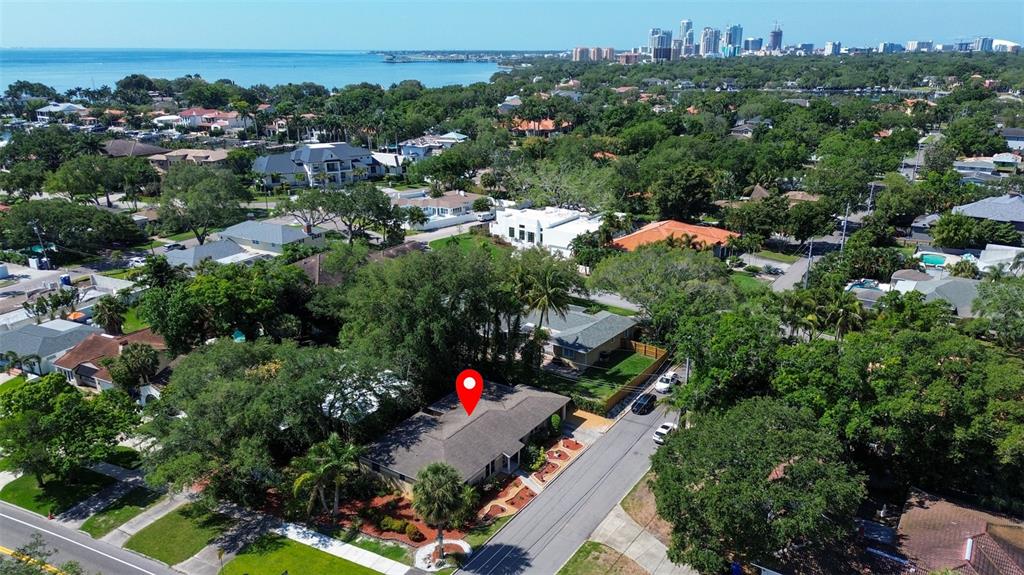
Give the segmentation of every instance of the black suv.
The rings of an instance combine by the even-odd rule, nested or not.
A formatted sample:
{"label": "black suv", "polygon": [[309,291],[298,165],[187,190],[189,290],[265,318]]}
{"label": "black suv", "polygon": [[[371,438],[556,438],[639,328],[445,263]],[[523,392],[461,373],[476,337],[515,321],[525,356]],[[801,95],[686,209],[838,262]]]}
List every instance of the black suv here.
{"label": "black suv", "polygon": [[635,402],[633,403],[631,408],[632,412],[641,415],[649,414],[654,408],[657,400],[656,396],[650,393],[646,393],[639,396]]}

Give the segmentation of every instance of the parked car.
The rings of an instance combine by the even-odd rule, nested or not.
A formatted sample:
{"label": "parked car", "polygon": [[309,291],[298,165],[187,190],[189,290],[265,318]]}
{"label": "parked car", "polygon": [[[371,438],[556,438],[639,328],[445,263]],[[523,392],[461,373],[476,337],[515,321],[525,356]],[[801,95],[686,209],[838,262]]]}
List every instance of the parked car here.
{"label": "parked car", "polygon": [[657,399],[655,395],[650,393],[647,393],[640,395],[632,405],[631,409],[634,414],[643,415],[650,413],[654,409]]}
{"label": "parked car", "polygon": [[654,388],[657,393],[669,393],[674,385],[678,382],[678,375],[674,372],[670,371],[661,375],[656,382]]}
{"label": "parked car", "polygon": [[138,268],[143,267],[146,263],[146,257],[133,257],[128,260],[128,268]]}
{"label": "parked car", "polygon": [[164,246],[164,251],[167,252],[178,250],[186,250],[185,246],[179,243],[172,243]]}
{"label": "parked car", "polygon": [[665,441],[668,435],[678,429],[677,424],[670,422],[665,422],[654,431],[653,438],[654,442],[659,445],[664,444]]}

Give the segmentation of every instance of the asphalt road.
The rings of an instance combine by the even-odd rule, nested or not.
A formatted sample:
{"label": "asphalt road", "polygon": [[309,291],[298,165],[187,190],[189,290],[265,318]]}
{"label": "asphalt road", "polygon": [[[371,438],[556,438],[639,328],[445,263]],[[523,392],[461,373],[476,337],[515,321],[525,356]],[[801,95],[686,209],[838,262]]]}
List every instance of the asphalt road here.
{"label": "asphalt road", "polygon": [[641,416],[629,412],[534,499],[532,503],[510,521],[489,543],[475,551],[470,562],[459,572],[480,575],[535,574],[550,575],[556,572],[588,538],[609,512],[645,474],[650,464],[649,459],[656,447],[652,439],[653,432],[664,420],[678,421],[678,414],[660,406],[651,413]]}
{"label": "asphalt road", "polygon": [[81,532],[64,528],[44,518],[6,503],[0,502],[0,546],[15,549],[29,542],[33,533],[40,533],[50,548],[58,550],[49,562],[57,565],[70,561],[76,561],[88,574],[117,575],[181,575],[166,565],[103,542],[95,540]]}

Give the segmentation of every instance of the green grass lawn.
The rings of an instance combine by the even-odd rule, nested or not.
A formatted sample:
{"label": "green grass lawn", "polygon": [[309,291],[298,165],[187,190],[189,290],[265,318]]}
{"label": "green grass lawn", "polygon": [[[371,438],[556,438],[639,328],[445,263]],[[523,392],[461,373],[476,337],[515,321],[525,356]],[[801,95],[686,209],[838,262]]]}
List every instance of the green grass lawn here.
{"label": "green grass lawn", "polygon": [[42,515],[52,512],[56,514],[66,510],[106,487],[114,483],[114,479],[90,470],[82,469],[73,473],[74,482],[70,479],[65,480],[49,479],[45,485],[41,487],[32,474],[26,474],[9,483],[0,490],[0,499],[7,502]]}
{"label": "green grass lawn", "polygon": [[132,246],[130,249],[138,251],[147,250],[152,250],[159,249],[167,243],[157,240],[147,242]]}
{"label": "green grass lawn", "polygon": [[102,461],[128,469],[136,469],[140,467],[142,462],[140,453],[134,449],[124,446],[117,446],[112,453]]}
{"label": "green grass lawn", "polygon": [[11,392],[25,385],[27,378],[23,375],[18,375],[0,385],[0,394]]}
{"label": "green grass lawn", "polygon": [[508,522],[514,516],[508,515],[497,519],[488,526],[480,527],[476,527],[470,530],[466,535],[465,539],[474,549],[482,545]]}
{"label": "green grass lawn", "polygon": [[610,548],[600,543],[593,541],[586,541],[573,555],[559,571],[557,575],[590,575],[598,573],[609,575],[618,575],[624,573],[635,573],[635,567],[636,563]]}
{"label": "green grass lawn", "polygon": [[149,327],[149,324],[147,323],[138,316],[138,307],[136,306],[128,309],[124,317],[124,322],[122,326],[122,331],[126,334],[133,333]]}
{"label": "green grass lawn", "polygon": [[791,255],[769,250],[762,250],[752,255],[754,255],[766,259],[784,263],[792,264],[799,260],[801,256]]}
{"label": "green grass lawn", "polygon": [[400,545],[388,543],[365,537],[359,537],[348,543],[354,546],[407,565],[413,565],[413,558],[409,549]]}
{"label": "green grass lawn", "polygon": [[171,565],[179,563],[194,555],[228,529],[233,523],[231,519],[205,510],[195,504],[187,504],[164,516],[135,534],[123,546]]}
{"label": "green grass lawn", "polygon": [[100,538],[137,515],[160,499],[161,494],[142,487],[136,487],[104,509],[88,518],[80,528],[95,538]]}
{"label": "green grass lawn", "polygon": [[280,575],[286,572],[290,575],[321,575],[331,573],[350,575],[377,575],[376,571],[334,556],[319,550],[279,536],[264,536],[244,549],[220,571],[220,575]]}
{"label": "green grass lawn", "polygon": [[629,309],[615,306],[580,297],[571,297],[571,303],[588,309],[599,309],[623,316],[634,316],[639,312]]}
{"label": "green grass lawn", "polygon": [[756,293],[765,289],[769,285],[751,275],[744,272],[734,271],[730,276],[730,281],[741,293],[746,294]]}
{"label": "green grass lawn", "polygon": [[574,381],[543,371],[540,382],[543,386],[553,391],[566,394],[573,392],[601,401],[606,399],[652,364],[656,360],[627,350],[616,350],[608,360],[586,370],[581,376],[579,380]]}
{"label": "green grass lawn", "polygon": [[914,256],[917,250],[917,247],[913,245],[906,246],[902,246],[897,249],[907,258],[910,258]]}
{"label": "green grass lawn", "polygon": [[123,269],[110,270],[99,273],[101,275],[107,277],[111,277],[117,279],[121,279],[126,280],[130,279],[136,273],[136,269],[127,268]]}
{"label": "green grass lawn", "polygon": [[[479,247],[490,250],[496,249],[503,250],[512,248],[509,246],[497,246],[489,236],[485,236],[467,233],[434,240],[428,243],[429,247],[433,250],[439,250],[453,244],[461,251],[466,252]],[[496,254],[500,252],[493,252]]]}
{"label": "green grass lawn", "polygon": [[0,472],[9,471],[13,471],[13,467],[8,459],[4,458],[0,458]]}

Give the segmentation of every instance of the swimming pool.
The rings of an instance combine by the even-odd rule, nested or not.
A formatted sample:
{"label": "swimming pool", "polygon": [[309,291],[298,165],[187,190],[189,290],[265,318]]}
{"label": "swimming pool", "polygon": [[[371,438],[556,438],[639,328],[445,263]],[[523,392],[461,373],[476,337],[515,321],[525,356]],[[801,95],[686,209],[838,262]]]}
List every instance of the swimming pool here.
{"label": "swimming pool", "polygon": [[928,253],[921,256],[921,260],[925,265],[938,266],[943,266],[946,260],[945,256],[937,254]]}

